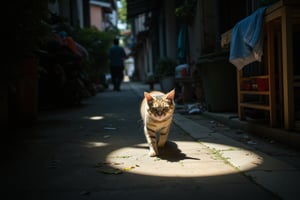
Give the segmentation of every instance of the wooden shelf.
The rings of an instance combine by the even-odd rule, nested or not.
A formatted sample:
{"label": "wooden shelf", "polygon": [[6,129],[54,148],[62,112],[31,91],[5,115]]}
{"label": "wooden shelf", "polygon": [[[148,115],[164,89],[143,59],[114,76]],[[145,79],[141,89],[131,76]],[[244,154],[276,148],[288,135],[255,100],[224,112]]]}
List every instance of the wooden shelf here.
{"label": "wooden shelf", "polygon": [[258,91],[246,90],[242,90],[241,89],[240,94],[246,95],[244,94],[255,95],[269,95],[270,93],[270,91]]}
{"label": "wooden shelf", "polygon": [[240,107],[249,108],[251,108],[256,109],[269,111],[270,110],[270,106],[268,105],[264,105],[253,103],[240,103]]}
{"label": "wooden shelf", "polygon": [[[271,127],[276,126],[276,119],[274,90],[275,86],[274,82],[275,79],[274,57],[271,56],[274,55],[274,43],[273,41],[275,36],[273,35],[271,27],[267,25],[266,30],[266,35],[265,46],[269,49],[267,52],[263,62],[257,67],[261,70],[257,71],[257,75],[253,74],[244,74],[243,70],[237,71],[238,89],[238,105],[239,115],[240,119],[247,119],[247,112],[244,110],[247,108],[258,110],[265,111],[269,113],[269,124]],[[246,90],[242,87],[245,83],[250,85],[251,88],[252,84],[257,84],[258,88],[258,79],[265,79],[263,84],[268,84],[264,88],[269,90]],[[264,101],[269,103],[262,104],[259,99],[264,99]],[[258,103],[251,100],[253,95],[253,99],[258,99]],[[255,67],[253,66],[249,66],[250,68]]]}
{"label": "wooden shelf", "polygon": [[260,79],[269,78],[269,76],[267,75],[261,75],[259,76],[255,76],[241,77],[241,80],[246,80],[257,79],[262,78]]}
{"label": "wooden shelf", "polygon": [[[239,87],[238,88],[238,105],[239,115],[240,119],[246,119],[246,115],[245,108],[249,108],[259,110],[266,111],[270,113],[270,126],[273,126],[275,122],[274,120],[275,114],[273,106],[274,102],[272,102],[271,97],[273,89],[272,87],[268,90],[264,91],[252,90],[243,90],[243,88]],[[240,87],[242,85],[244,81],[250,81],[255,79],[262,78],[267,79],[269,85],[273,85],[271,82],[270,71],[272,74],[273,70],[269,69],[270,65],[266,65],[268,74],[266,75],[255,76],[245,77],[243,75],[243,71],[238,71],[238,83]],[[260,102],[248,102],[249,99],[246,99],[252,96],[255,98],[260,98],[260,96],[266,98],[269,103],[268,105]]]}

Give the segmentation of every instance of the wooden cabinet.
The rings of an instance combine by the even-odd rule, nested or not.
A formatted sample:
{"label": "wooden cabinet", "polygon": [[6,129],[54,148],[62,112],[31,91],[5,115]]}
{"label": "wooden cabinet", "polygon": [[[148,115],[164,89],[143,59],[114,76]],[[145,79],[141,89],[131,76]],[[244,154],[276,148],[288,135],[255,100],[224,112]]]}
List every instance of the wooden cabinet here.
{"label": "wooden cabinet", "polygon": [[[253,110],[262,111],[268,113],[268,122],[271,127],[278,126],[290,130],[295,129],[300,131],[300,96],[299,81],[300,83],[299,56],[300,48],[298,48],[300,41],[299,37],[300,29],[300,4],[299,0],[281,0],[268,7],[265,13],[264,20],[265,30],[264,65],[266,72],[254,75],[245,76],[243,71],[237,71],[238,89],[238,107],[240,119],[246,119],[248,114],[244,111]],[[266,79],[268,83],[268,90],[260,90],[253,88],[249,88],[244,82],[254,82],[259,79]],[[229,48],[232,33],[232,29],[222,34],[221,46],[224,48]]]}
{"label": "wooden cabinet", "polygon": [[[237,71],[238,77],[237,76],[238,84],[238,110],[240,119],[245,120],[247,116],[246,109],[250,115],[252,110],[252,114],[256,112],[263,116],[256,115],[254,118],[263,118],[264,122],[269,124],[271,128],[277,126],[277,113],[276,113],[278,105],[276,101],[277,99],[275,94],[276,92],[276,87],[279,91],[279,84],[275,85],[275,78],[280,74],[281,52],[280,53],[281,48],[278,31],[276,32],[277,27],[273,24],[266,21],[264,29],[265,29],[264,52],[263,58],[261,63],[253,63],[246,66],[241,70]],[[245,75],[245,70],[249,72]],[[277,96],[281,94],[277,91]]]}
{"label": "wooden cabinet", "polygon": [[[276,61],[280,66],[279,74],[280,78],[280,83],[282,86],[282,91],[280,94],[282,97],[282,106],[277,110],[281,109],[283,117],[283,127],[288,130],[294,129],[296,120],[295,114],[296,104],[295,97],[298,92],[295,92],[294,84],[296,76],[295,69],[297,68],[295,60],[296,61],[300,59],[295,54],[295,49],[294,40],[295,32],[298,28],[300,24],[300,2],[297,0],[280,0],[280,1],[269,7],[266,12],[265,16],[266,32],[268,40],[268,50],[267,54],[269,65],[270,66],[274,65]],[[276,38],[276,29],[278,29],[280,34],[278,38],[278,48],[280,51],[278,57],[274,57],[274,50]]]}
{"label": "wooden cabinet", "polygon": [[[272,126],[276,126],[276,118],[275,105],[274,98],[272,98],[274,91],[272,80],[272,74],[269,73],[273,71],[268,68],[268,69],[266,74],[261,74],[261,70],[262,66],[257,65],[253,64],[246,67],[242,70],[238,71],[238,108],[239,116],[241,120],[245,120],[247,117],[259,119],[262,119],[268,123]],[[254,75],[245,73],[249,68],[259,68],[258,72]]]}

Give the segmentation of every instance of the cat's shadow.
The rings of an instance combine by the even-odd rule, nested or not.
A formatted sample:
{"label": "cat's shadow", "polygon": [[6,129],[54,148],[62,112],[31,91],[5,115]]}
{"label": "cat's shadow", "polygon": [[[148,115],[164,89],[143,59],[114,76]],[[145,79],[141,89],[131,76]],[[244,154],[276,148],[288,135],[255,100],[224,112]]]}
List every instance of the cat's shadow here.
{"label": "cat's shadow", "polygon": [[158,158],[169,161],[170,162],[177,162],[181,160],[190,159],[195,160],[199,160],[199,158],[194,158],[186,156],[186,154],[182,153],[180,149],[179,149],[177,144],[176,143],[171,141],[167,141],[164,147],[159,148],[159,154]]}

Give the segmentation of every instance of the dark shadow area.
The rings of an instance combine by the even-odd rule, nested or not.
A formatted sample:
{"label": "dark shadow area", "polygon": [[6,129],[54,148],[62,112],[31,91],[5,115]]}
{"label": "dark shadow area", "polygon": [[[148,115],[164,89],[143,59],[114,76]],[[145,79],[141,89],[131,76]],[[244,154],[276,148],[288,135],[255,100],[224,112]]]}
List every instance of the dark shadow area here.
{"label": "dark shadow area", "polygon": [[161,159],[166,160],[170,162],[178,162],[182,160],[189,159],[195,160],[199,160],[198,158],[194,158],[186,156],[186,154],[182,153],[182,152],[178,147],[176,143],[171,141],[167,141],[164,147],[163,148],[159,148],[159,156],[157,156]]}

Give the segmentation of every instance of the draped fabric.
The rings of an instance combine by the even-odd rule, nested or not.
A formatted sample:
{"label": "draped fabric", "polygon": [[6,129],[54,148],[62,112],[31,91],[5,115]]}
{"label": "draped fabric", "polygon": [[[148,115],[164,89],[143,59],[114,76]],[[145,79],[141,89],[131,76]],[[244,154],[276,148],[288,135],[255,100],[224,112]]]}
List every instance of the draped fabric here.
{"label": "draped fabric", "polygon": [[240,70],[246,65],[256,61],[260,62],[263,54],[263,44],[264,40],[263,31],[263,23],[264,13],[267,7],[261,7],[249,16],[245,18],[236,24],[233,29],[230,47],[230,52],[229,61],[233,64]]}

